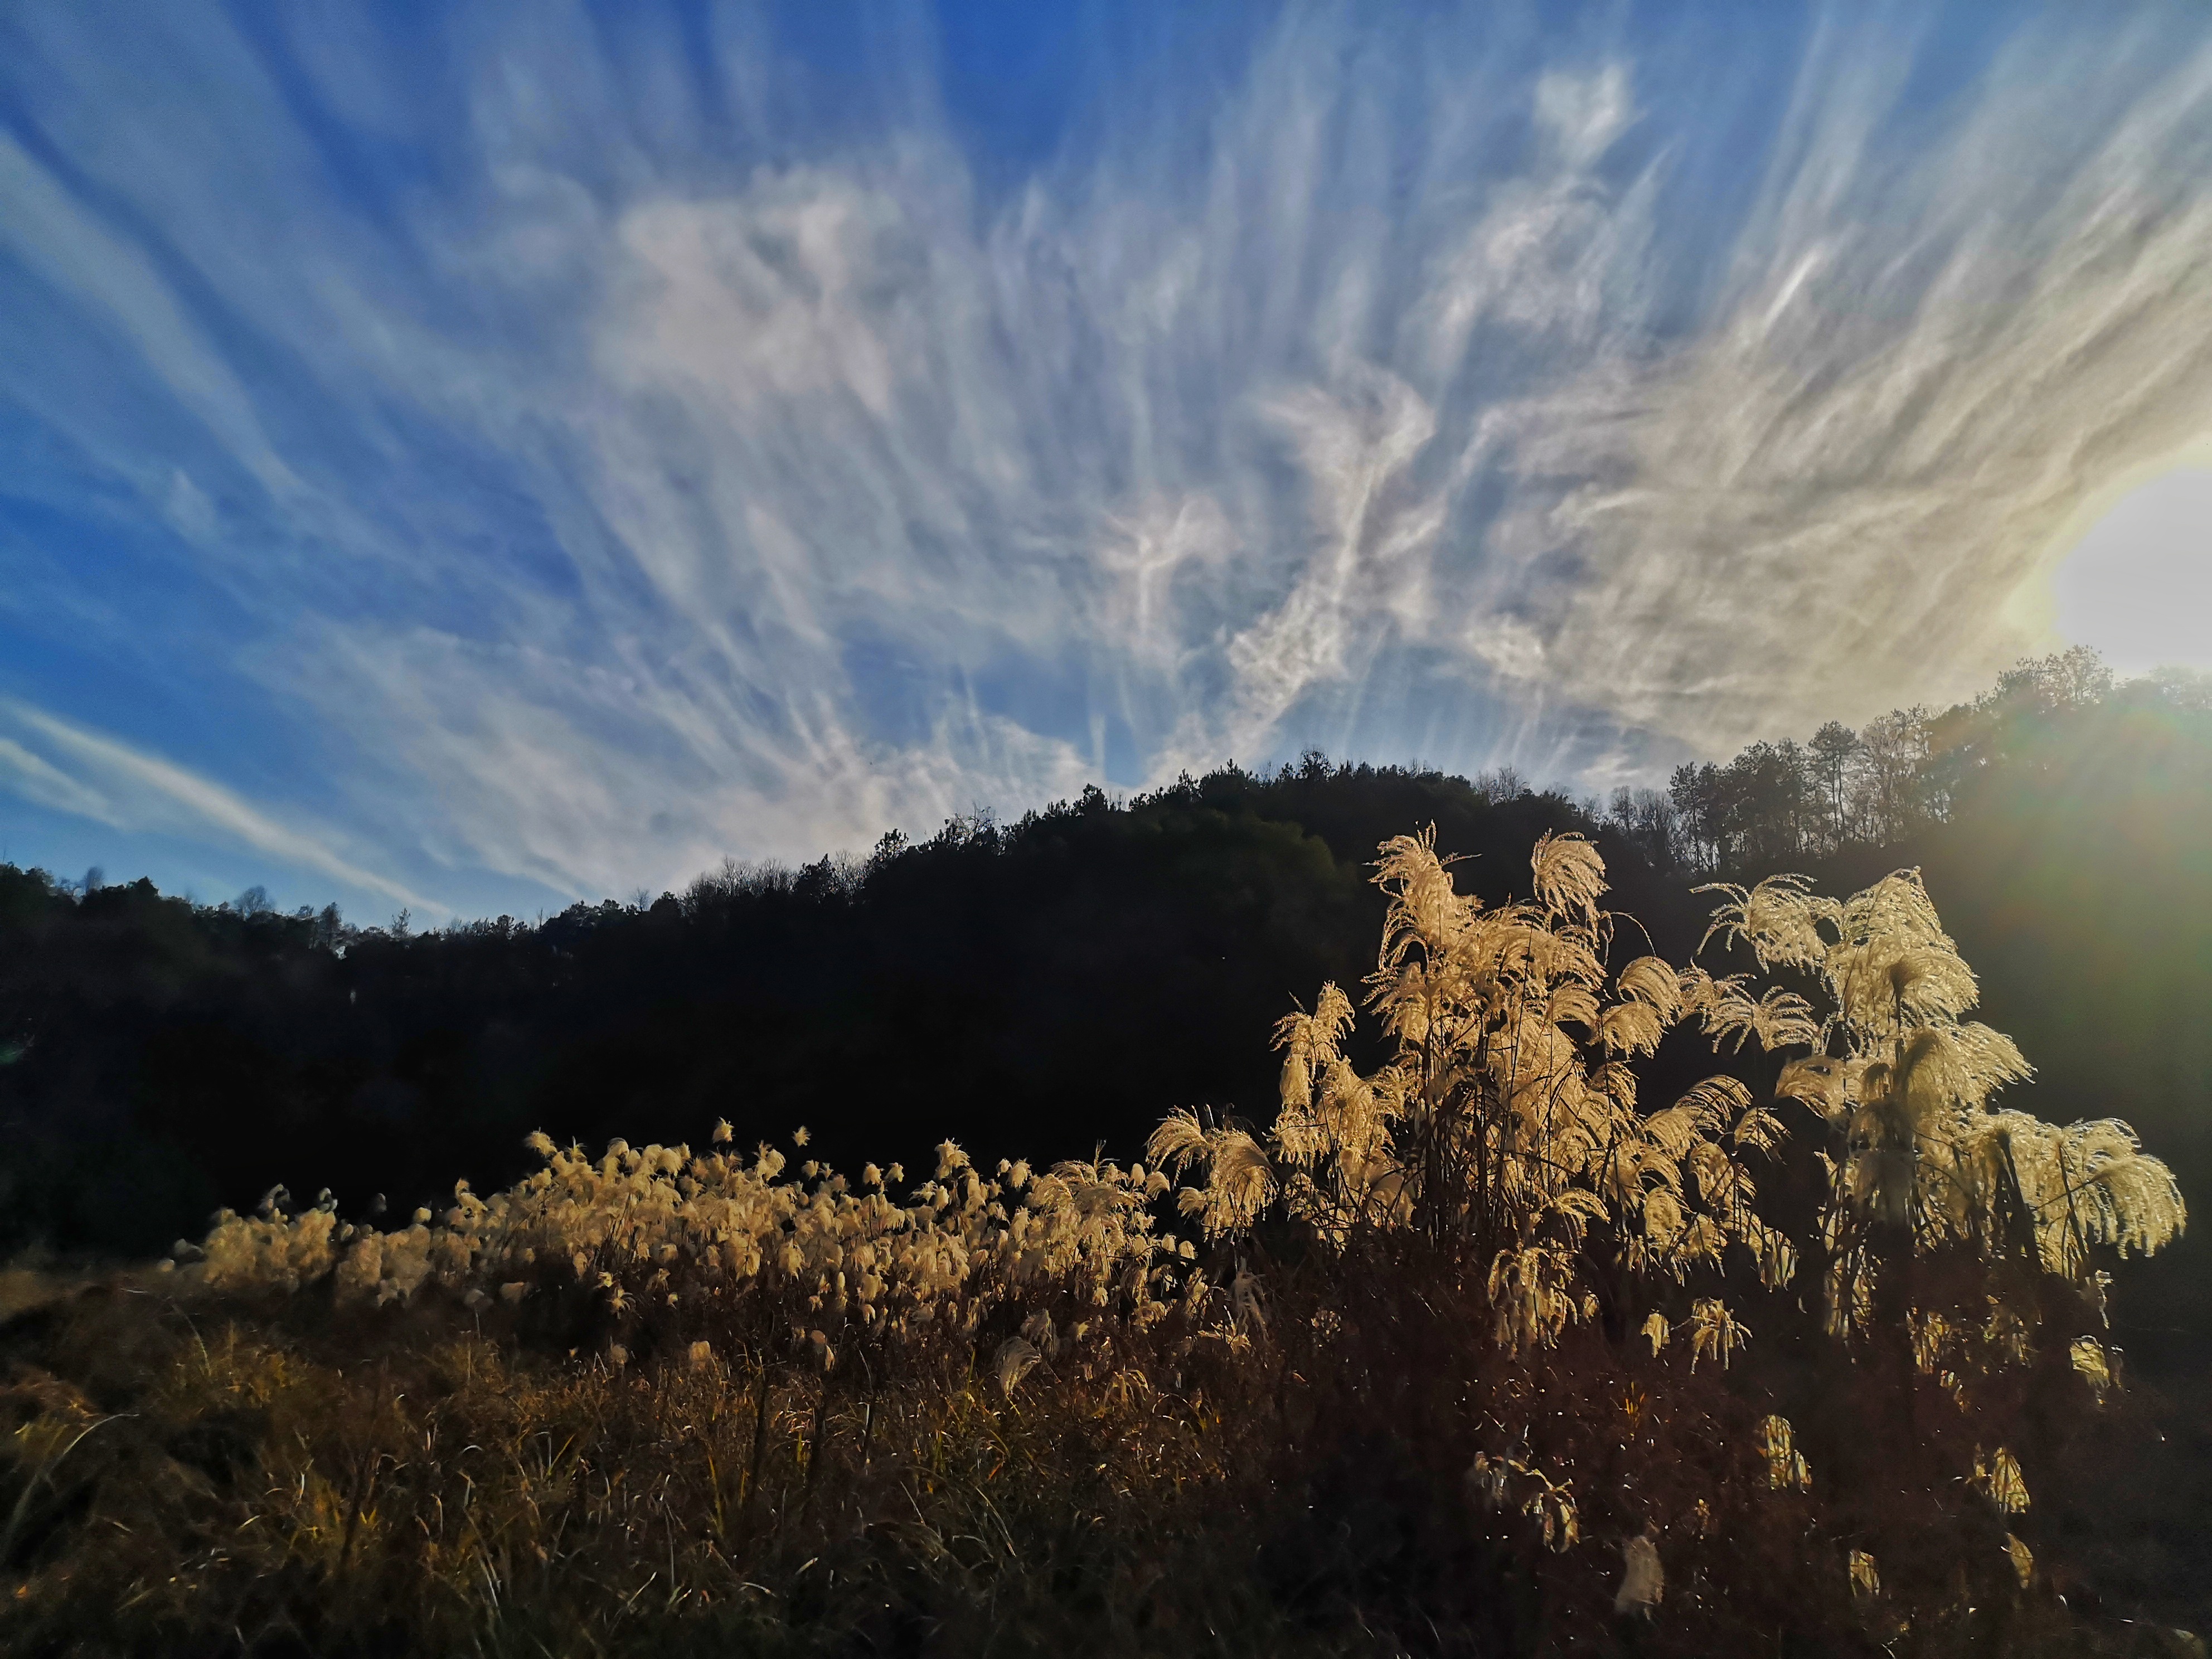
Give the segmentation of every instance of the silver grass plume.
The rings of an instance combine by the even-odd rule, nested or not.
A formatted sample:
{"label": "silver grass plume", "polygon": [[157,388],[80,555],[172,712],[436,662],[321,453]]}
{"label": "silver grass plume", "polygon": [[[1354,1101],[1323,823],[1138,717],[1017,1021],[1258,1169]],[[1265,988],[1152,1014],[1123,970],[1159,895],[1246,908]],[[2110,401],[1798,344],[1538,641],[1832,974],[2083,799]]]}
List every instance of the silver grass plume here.
{"label": "silver grass plume", "polygon": [[2032,1354],[2034,1309],[2020,1277],[1997,1271],[2008,1260],[2072,1283],[2101,1318],[2105,1301],[2097,1253],[2149,1255],[2170,1243],[2185,1228],[2187,1209],[2168,1166],[2144,1152],[2132,1127],[2112,1116],[2060,1126],[1996,1102],[1998,1091],[2031,1080],[2033,1070],[2010,1037],[1965,1017],[1978,1001],[1978,981],[1945,932],[1917,870],[1899,871],[1840,902],[1814,895],[1802,877],[1773,877],[1749,889],[1725,884],[1707,937],[1743,944],[1763,969],[1792,969],[1822,988],[1825,1012],[1772,986],[1755,1002],[1741,979],[1689,978],[1689,1001],[1716,1038],[1755,1039],[1767,1050],[1803,1049],[1783,1067],[1775,1094],[1812,1109],[1827,1124],[1832,1143],[1819,1153],[1830,1178],[1820,1239],[1827,1257],[1827,1328],[1840,1336],[1862,1329],[1875,1308],[1875,1287],[1892,1238],[1908,1239],[1911,1253],[1958,1252],[1986,1263],[1994,1316],[1982,1334],[1946,1326],[1936,1310],[1911,1310],[1917,1347],[1926,1349],[1929,1333],[1952,1329],[1939,1370],[1955,1382],[1972,1346],[1981,1364],[2020,1364]]}
{"label": "silver grass plume", "polygon": [[[1631,1062],[1650,1055],[1675,1023],[1696,1015],[1771,1042],[1814,1031],[1803,1000],[1779,992],[1755,1002],[1738,986],[1646,956],[1607,971],[1613,918],[1601,908],[1606,868],[1595,848],[1577,836],[1546,836],[1531,852],[1530,898],[1489,908],[1458,890],[1431,830],[1382,843],[1375,878],[1389,903],[1365,1002],[1395,1051],[1374,1073],[1361,1075],[1342,1052],[1355,1018],[1352,1001],[1334,984],[1277,1024],[1274,1042],[1284,1053],[1279,1114],[1264,1146],[1243,1130],[1181,1110],[1162,1123],[1146,1149],[1156,1166],[1197,1176],[1178,1202],[1210,1237],[1241,1231],[1272,1205],[1334,1249],[1376,1234],[1414,1232],[1463,1266],[1486,1291],[1496,1339],[1514,1348],[1546,1344],[1597,1308],[1587,1271],[1598,1255],[1616,1261],[1632,1284],[1650,1285],[1718,1266],[1731,1239],[1749,1245],[1770,1285],[1787,1283],[1796,1254],[1753,1212],[1754,1182],[1742,1157],[1776,1149],[1783,1123],[1732,1079],[1712,1079],[1662,1110],[1642,1107]],[[1741,1328],[1709,1314],[1695,1355],[1726,1360],[1741,1340]]]}

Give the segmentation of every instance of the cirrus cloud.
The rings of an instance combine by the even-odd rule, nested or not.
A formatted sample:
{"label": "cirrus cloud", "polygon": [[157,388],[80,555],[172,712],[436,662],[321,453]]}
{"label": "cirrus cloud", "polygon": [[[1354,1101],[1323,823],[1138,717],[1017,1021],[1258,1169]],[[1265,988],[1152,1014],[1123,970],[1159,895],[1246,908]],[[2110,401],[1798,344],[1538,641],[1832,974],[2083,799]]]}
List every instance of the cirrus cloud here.
{"label": "cirrus cloud", "polygon": [[[1600,786],[1819,721],[1966,690],[2047,638],[2041,598],[2059,529],[2095,493],[2210,430],[2212,42],[2183,15],[2146,7],[2112,30],[2069,18],[1809,11],[1751,31],[1694,11],[1391,21],[1328,8],[1255,16],[1209,57],[1158,46],[1103,56],[1050,142],[993,136],[911,52],[826,66],[773,12],[732,9],[690,30],[641,9],[612,32],[543,5],[399,39],[368,14],[246,25],[216,11],[118,35],[88,8],[33,10],[0,85],[0,397],[6,404],[0,624],[39,647],[5,686],[71,730],[72,676],[155,676],[143,726],[99,740],[180,777],[229,793],[193,822],[293,868],[467,908],[671,884],[721,854],[801,856],[980,806],[1016,811],[1095,780],[1125,787],[1310,745]],[[98,821],[108,787],[51,731],[0,752],[5,786],[52,811]],[[298,784],[210,778],[190,710],[251,708]]]}

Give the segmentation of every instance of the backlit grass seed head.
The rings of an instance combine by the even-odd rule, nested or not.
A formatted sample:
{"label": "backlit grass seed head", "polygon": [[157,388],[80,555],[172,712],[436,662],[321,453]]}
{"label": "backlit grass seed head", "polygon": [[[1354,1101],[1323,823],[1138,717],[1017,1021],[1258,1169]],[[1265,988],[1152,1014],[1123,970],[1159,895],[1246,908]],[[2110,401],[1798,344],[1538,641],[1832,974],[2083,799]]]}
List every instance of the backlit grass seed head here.
{"label": "backlit grass seed head", "polygon": [[2027,1512],[2030,1506],[2029,1496],[2018,1461],[2009,1450],[2001,1446],[1986,1458],[1977,1451],[1972,1482],[2002,1514],[2011,1515]]}
{"label": "backlit grass seed head", "polygon": [[1015,1336],[1002,1343],[994,1356],[994,1380],[1003,1397],[1010,1399],[1027,1374],[1042,1361],[1042,1356],[1036,1346],[1024,1337]]}
{"label": "backlit grass seed head", "polygon": [[1694,1304],[1690,1322],[1693,1372],[1700,1358],[1711,1357],[1725,1370],[1737,1348],[1748,1340],[1751,1333],[1739,1322],[1718,1297],[1698,1298]]}
{"label": "backlit grass seed head", "polygon": [[1679,977],[1674,969],[1659,957],[1649,956],[1635,959],[1621,970],[1617,981],[1619,994],[1650,1006],[1664,1024],[1672,1024],[1682,1013],[1683,998]]}
{"label": "backlit grass seed head", "polygon": [[1486,1291],[1498,1340],[1517,1346],[1548,1343],[1595,1304],[1584,1276],[1586,1251],[1615,1252],[1635,1279],[1673,1278],[1717,1263],[1730,1237],[1753,1244],[1772,1273],[1785,1275],[1795,1260],[1770,1240],[1752,1210],[1753,1183],[1734,1149],[1772,1150],[1783,1127],[1732,1079],[1712,1079],[1665,1111],[1644,1113],[1630,1061],[1650,1054],[1676,1018],[1718,1007],[1770,1038],[1810,1028],[1802,1002],[1780,994],[1757,1004],[1732,987],[1640,957],[1611,976],[1603,961],[1613,923],[1601,908],[1605,867],[1595,848],[1577,836],[1545,837],[1530,856],[1531,900],[1487,908],[1458,891],[1429,831],[1383,842],[1375,878],[1390,900],[1367,1000],[1396,1053],[1372,1075],[1360,1075],[1342,1052],[1354,1020],[1352,1001],[1334,984],[1277,1024],[1274,1041],[1285,1054],[1279,1114],[1266,1142],[1183,1111],[1160,1125],[1147,1155],[1170,1171],[1200,1174],[1178,1201],[1209,1236],[1239,1232],[1272,1206],[1337,1249],[1362,1237],[1413,1229],[1466,1257]]}
{"label": "backlit grass seed head", "polygon": [[[2169,1168],[2143,1152],[2131,1127],[2112,1117],[2060,1126],[1996,1103],[1999,1091],[2029,1081],[2033,1070],[2009,1036],[1965,1017],[1978,998],[1975,976],[1945,933],[1917,871],[1899,871],[1839,903],[1812,894],[1801,877],[1773,878],[1751,889],[1727,887],[1708,935],[1745,944],[1761,966],[1799,969],[1823,988],[1825,1012],[1792,1000],[1796,994],[1770,986],[1756,1002],[1738,980],[1690,981],[1688,1000],[1716,1037],[1805,1051],[1784,1066],[1775,1093],[1817,1111],[1832,1137],[1820,1156],[1832,1179],[1819,1232],[1829,1255],[1826,1326],[1839,1335],[1862,1329],[1871,1313],[1883,1237],[1905,1237],[1914,1252],[1949,1251],[1984,1261],[1996,1299],[2033,1297],[2027,1281],[1999,1267],[2014,1257],[2073,1285],[2095,1310],[2104,1305],[2096,1253],[2148,1254],[2168,1245],[2185,1226],[2186,1209]],[[1948,1369],[2025,1361],[2034,1350],[2026,1322],[2016,1333],[1948,1352]]]}
{"label": "backlit grass seed head", "polygon": [[1579,1516],[1570,1483],[1553,1478],[1540,1468],[1515,1456],[1478,1451],[1464,1479],[1464,1489],[1472,1505],[1491,1509],[1512,1508],[1537,1522],[1545,1547],[1563,1552],[1580,1540]]}
{"label": "backlit grass seed head", "polygon": [[1604,864],[1595,848],[1582,836],[1546,834],[1537,843],[1531,860],[1534,890],[1538,902],[1554,913],[1591,922],[1597,915],[1597,901],[1607,890]]}
{"label": "backlit grass seed head", "polygon": [[2108,1356],[2103,1346],[2093,1337],[2085,1335],[2075,1339],[2069,1347],[2069,1360],[2074,1369],[2088,1384],[2099,1402],[2102,1403],[2113,1382]]}
{"label": "backlit grass seed head", "polygon": [[1763,1418],[1758,1428],[1759,1445],[1767,1464],[1770,1487],[1776,1490],[1808,1491],[1811,1486],[1811,1473],[1805,1459],[1794,1444],[1794,1431],[1787,1419],[1777,1414]]}
{"label": "backlit grass seed head", "polygon": [[186,1276],[217,1291],[293,1291],[326,1280],[339,1301],[404,1302],[434,1284],[474,1309],[514,1305],[535,1290],[573,1287],[617,1321],[678,1320],[713,1328],[756,1310],[784,1310],[806,1357],[825,1366],[855,1329],[876,1344],[921,1341],[923,1331],[969,1334],[1000,1304],[1079,1305],[1112,1316],[1076,1324],[1097,1342],[1124,1322],[1142,1330],[1164,1315],[1159,1298],[1186,1270],[1188,1243],[1158,1237],[1150,1205],[1168,1186],[1160,1172],[1097,1159],[1066,1162],[1042,1176],[1015,1165],[987,1180],[951,1142],[939,1150],[942,1176],[897,1201],[880,1185],[855,1189],[826,1168],[787,1179],[781,1155],[766,1146],[749,1163],[724,1151],[613,1144],[597,1159],[538,1135],[530,1141],[544,1165],[507,1191],[480,1198],[462,1183],[445,1215],[392,1232],[339,1225],[328,1205],[293,1218],[273,1199],[257,1217],[222,1216]]}
{"label": "backlit grass seed head", "polygon": [[1623,1540],[1624,1567],[1623,1580],[1614,1597],[1613,1611],[1616,1617],[1639,1614],[1650,1617],[1663,1598],[1664,1574],[1656,1544],[1649,1534],[1639,1534]]}

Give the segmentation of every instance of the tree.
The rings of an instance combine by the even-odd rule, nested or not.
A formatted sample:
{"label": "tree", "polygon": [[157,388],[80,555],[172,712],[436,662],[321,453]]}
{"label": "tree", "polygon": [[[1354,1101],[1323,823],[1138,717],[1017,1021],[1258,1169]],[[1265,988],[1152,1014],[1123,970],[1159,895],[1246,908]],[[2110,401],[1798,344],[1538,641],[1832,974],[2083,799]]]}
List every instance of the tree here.
{"label": "tree", "polygon": [[1685,764],[1675,769],[1670,781],[1669,796],[1679,814],[1691,843],[1707,868],[1719,868],[1727,865],[1729,845],[1729,824],[1726,805],[1727,790],[1719,769],[1710,761],[1700,766]]}
{"label": "tree", "polygon": [[2014,665],[1988,693],[1938,713],[1919,707],[1892,711],[1856,732],[1838,720],[1823,724],[1802,750],[1789,740],[1753,743],[1723,767],[1679,767],[1670,791],[1692,852],[1710,869],[1740,870],[1786,866],[1808,855],[1832,853],[1851,842],[1891,843],[1970,810],[1996,779],[2054,774],[2075,762],[2088,726],[2136,709],[2182,715],[2212,702],[2201,679],[2166,672],[2116,688],[2112,673],[2093,650],[2079,647]]}
{"label": "tree", "polygon": [[1622,787],[1614,790],[1604,822],[1637,848],[1655,868],[1669,869],[1683,862],[1685,832],[1679,811],[1668,795],[1653,789]]}
{"label": "tree", "polygon": [[1770,868],[1796,861],[1805,847],[1805,805],[1809,789],[1803,753],[1793,741],[1777,744],[1758,743],[1743,750],[1720,775],[1723,793],[1723,811],[1729,820],[1737,862]]}
{"label": "tree", "polygon": [[1849,836],[1845,812],[1846,787],[1853,763],[1864,748],[1857,733],[1839,721],[1829,720],[1815,732],[1808,745],[1811,769],[1826,800],[1828,810],[1827,837],[1831,847],[1840,845]]}
{"label": "tree", "polygon": [[1923,783],[1923,769],[1929,755],[1929,716],[1926,708],[1897,710],[1869,722],[1863,730],[1858,761],[1856,811],[1866,840],[1880,842],[1899,840],[1923,817],[1930,804]]}

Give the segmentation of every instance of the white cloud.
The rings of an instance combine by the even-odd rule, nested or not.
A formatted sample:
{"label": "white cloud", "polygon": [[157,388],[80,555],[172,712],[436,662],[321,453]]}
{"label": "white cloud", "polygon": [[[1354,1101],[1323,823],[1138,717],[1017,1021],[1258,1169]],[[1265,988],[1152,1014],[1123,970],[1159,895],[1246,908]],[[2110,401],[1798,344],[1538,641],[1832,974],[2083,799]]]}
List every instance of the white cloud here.
{"label": "white cloud", "polygon": [[5,769],[12,792],[37,805],[117,828],[125,826],[114,806],[98,792],[12,739],[0,738],[0,768]]}

